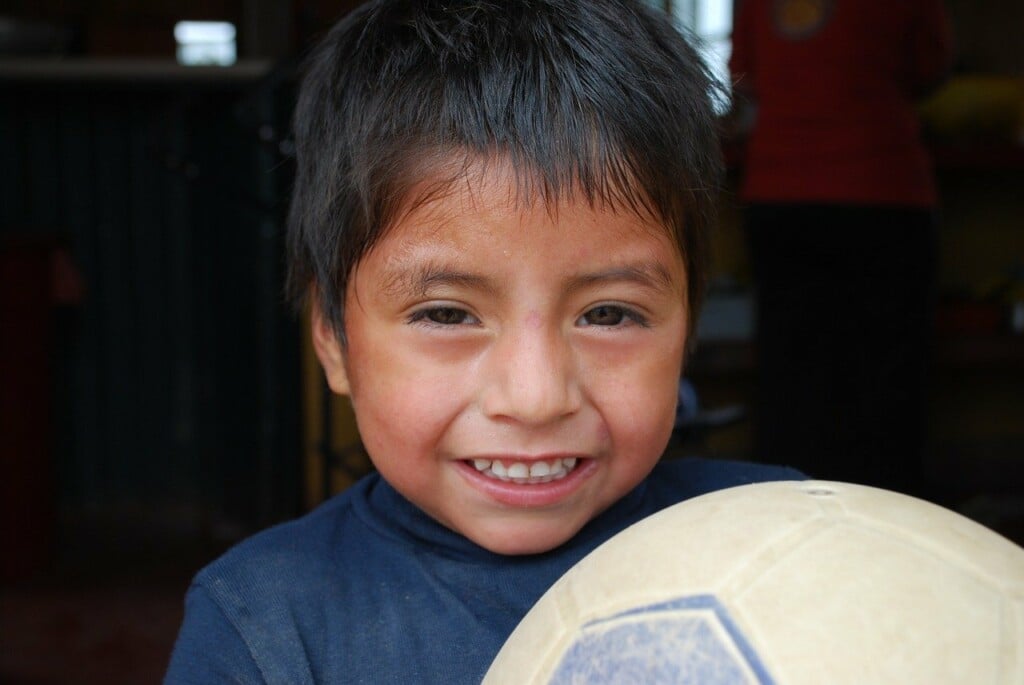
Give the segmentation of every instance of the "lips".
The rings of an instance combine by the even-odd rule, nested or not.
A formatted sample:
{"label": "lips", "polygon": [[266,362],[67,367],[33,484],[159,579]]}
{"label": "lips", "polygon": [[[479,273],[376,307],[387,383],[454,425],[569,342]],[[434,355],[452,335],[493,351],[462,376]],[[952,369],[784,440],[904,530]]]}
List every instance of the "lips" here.
{"label": "lips", "polygon": [[578,460],[574,457],[567,457],[544,460],[524,461],[489,459],[474,459],[470,462],[476,470],[488,477],[505,482],[520,484],[537,484],[546,483],[564,478],[575,468]]}
{"label": "lips", "polygon": [[599,460],[581,455],[537,458],[513,457],[479,457],[460,461],[460,470],[471,486],[493,503],[505,507],[533,509],[556,506],[573,497],[598,469]]}

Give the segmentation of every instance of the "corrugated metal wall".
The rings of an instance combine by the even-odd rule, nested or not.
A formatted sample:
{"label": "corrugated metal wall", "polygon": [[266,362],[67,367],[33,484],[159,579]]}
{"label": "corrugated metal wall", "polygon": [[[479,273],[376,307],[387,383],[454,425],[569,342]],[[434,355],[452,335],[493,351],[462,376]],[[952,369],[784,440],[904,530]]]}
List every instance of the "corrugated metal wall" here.
{"label": "corrugated metal wall", "polygon": [[221,526],[223,535],[245,532],[296,512],[299,505],[298,371],[296,326],[282,301],[282,230],[291,170],[281,139],[290,110],[291,81],[276,72],[195,79],[176,73],[113,78],[62,76],[58,68],[54,77],[0,79],[0,236],[53,234],[67,246],[84,279],[85,291],[81,304],[61,312],[55,349],[55,452],[61,509],[71,513],[140,511],[186,529]]}

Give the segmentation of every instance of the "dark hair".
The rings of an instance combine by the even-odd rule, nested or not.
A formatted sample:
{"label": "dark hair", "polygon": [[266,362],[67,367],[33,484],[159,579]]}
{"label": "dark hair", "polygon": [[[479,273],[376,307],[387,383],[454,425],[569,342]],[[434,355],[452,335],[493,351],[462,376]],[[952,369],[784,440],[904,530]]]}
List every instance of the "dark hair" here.
{"label": "dark hair", "polygon": [[444,167],[451,170],[450,183],[473,162],[503,157],[509,160],[528,195],[549,202],[567,194],[651,214],[665,224],[678,245],[686,266],[691,330],[703,295],[708,259],[708,233],[714,221],[715,198],[722,167],[712,103],[718,87],[698,55],[663,13],[629,0],[374,0],[356,9],[333,28],[309,58],[295,113],[297,172],[289,218],[289,294],[299,305],[310,293],[343,341],[344,293],[352,270],[393,221],[411,187]]}

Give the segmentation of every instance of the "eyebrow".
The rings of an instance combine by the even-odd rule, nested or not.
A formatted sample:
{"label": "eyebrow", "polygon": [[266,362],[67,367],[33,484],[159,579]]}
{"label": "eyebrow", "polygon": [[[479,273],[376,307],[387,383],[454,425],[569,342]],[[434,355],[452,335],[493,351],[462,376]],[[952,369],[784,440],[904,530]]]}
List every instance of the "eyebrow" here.
{"label": "eyebrow", "polygon": [[428,263],[409,269],[397,270],[390,274],[386,280],[384,288],[385,292],[392,294],[401,293],[415,294],[419,296],[424,296],[428,294],[431,288],[439,286],[453,286],[469,288],[487,293],[492,293],[496,291],[496,286],[490,278],[482,275],[452,269],[437,263]]}
{"label": "eyebrow", "polygon": [[[390,294],[404,293],[426,296],[433,287],[441,286],[470,288],[487,294],[494,294],[499,289],[495,281],[487,276],[450,268],[441,263],[428,263],[409,269],[397,269],[386,278],[383,290]],[[652,290],[672,290],[674,285],[668,270],[661,264],[654,262],[637,262],[613,267],[595,272],[574,275],[567,280],[565,287],[568,292],[576,292],[595,285],[613,282],[631,282]]]}
{"label": "eyebrow", "polygon": [[672,290],[674,285],[668,270],[661,264],[654,262],[640,262],[613,267],[592,273],[580,274],[569,279],[567,287],[569,291],[576,291],[594,285],[610,282],[631,282],[653,290]]}

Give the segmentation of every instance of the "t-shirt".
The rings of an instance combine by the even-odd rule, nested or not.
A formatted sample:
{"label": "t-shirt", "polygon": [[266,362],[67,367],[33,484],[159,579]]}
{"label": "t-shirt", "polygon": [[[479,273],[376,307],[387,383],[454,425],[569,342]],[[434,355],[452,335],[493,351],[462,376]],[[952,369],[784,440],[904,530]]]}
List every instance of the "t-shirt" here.
{"label": "t-shirt", "polygon": [[928,154],[920,138],[916,104],[918,97],[940,81],[952,62],[952,32],[941,0],[818,0],[742,0],[736,17],[730,66],[736,92],[755,101],[758,114],[746,148],[741,195],[746,201],[859,204],[928,207],[935,205],[936,195]]}
{"label": "t-shirt", "polygon": [[165,683],[424,683],[479,683],[493,659],[518,622],[547,589],[583,556],[624,528],[665,507],[713,490],[759,481],[802,479],[802,474],[791,469],[749,463],[686,459],[661,462],[644,482],[588,524],[568,542],[547,553],[508,557],[487,551],[430,518],[377,475],[371,475],[302,518],[271,528],[241,543],[197,574],[186,598],[186,613],[166,677]]}

